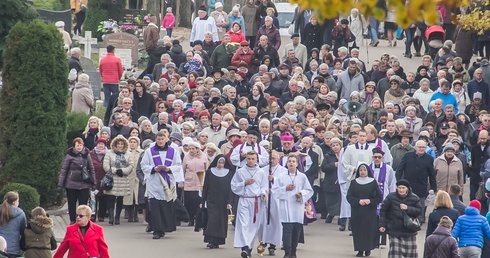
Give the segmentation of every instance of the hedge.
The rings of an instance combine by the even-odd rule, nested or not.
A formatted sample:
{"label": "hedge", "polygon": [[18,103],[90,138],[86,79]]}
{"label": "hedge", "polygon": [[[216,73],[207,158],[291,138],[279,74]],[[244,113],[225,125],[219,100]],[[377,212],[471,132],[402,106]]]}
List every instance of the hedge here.
{"label": "hedge", "polygon": [[26,214],[27,218],[30,218],[31,212],[34,208],[40,205],[40,196],[37,190],[30,186],[24,184],[16,183],[12,183],[5,186],[0,192],[0,196],[3,203],[3,198],[7,192],[12,191],[16,191],[19,195],[19,207],[24,210],[25,214]]}

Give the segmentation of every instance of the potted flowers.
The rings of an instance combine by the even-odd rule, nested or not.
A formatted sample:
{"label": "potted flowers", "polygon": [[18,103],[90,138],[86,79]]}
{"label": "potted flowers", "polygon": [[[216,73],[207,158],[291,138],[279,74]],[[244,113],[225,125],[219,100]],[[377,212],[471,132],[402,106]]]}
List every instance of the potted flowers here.
{"label": "potted flowers", "polygon": [[104,34],[108,34],[116,32],[118,28],[118,25],[116,21],[114,20],[110,19],[106,21],[101,21],[99,24],[97,31],[102,33]]}

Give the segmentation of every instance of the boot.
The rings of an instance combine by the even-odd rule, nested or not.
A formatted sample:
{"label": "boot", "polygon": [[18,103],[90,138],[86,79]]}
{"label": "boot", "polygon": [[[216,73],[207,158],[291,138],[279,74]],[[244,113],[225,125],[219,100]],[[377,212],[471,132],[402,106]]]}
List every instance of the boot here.
{"label": "boot", "polygon": [[352,231],[351,226],[351,220],[349,217],[348,222],[348,230],[351,231]]}
{"label": "boot", "polygon": [[138,210],[136,205],[134,205],[133,208],[133,221],[135,222],[139,222],[138,214]]}
{"label": "boot", "polygon": [[125,209],[124,212],[124,219],[130,219],[131,218],[130,215],[131,215],[128,211],[128,209]]}
{"label": "boot", "polygon": [[119,225],[120,223],[120,217],[122,209],[123,208],[120,208],[116,207],[116,210],[114,222],[115,225]]}
{"label": "boot", "polygon": [[108,210],[109,216],[109,224],[112,225],[114,224],[114,208],[110,207]]}
{"label": "boot", "polygon": [[134,221],[133,217],[133,213],[134,207],[132,206],[127,206],[125,209],[125,213],[127,213],[128,217],[128,222],[132,222]]}

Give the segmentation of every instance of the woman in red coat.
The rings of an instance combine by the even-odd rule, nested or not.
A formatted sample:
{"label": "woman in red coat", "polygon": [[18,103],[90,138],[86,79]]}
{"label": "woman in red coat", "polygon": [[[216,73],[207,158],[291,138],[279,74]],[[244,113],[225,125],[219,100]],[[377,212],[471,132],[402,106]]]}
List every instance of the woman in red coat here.
{"label": "woman in red coat", "polygon": [[241,27],[240,23],[236,22],[235,21],[232,25],[231,29],[226,33],[230,35],[230,42],[239,43],[240,43],[245,40],[245,37],[241,29]]}
{"label": "woman in red coat", "polygon": [[68,258],[85,258],[90,257],[109,258],[108,246],[104,239],[103,228],[96,224],[91,222],[90,219],[92,212],[91,208],[86,205],[80,205],[77,209],[77,214],[76,223],[67,227],[65,236],[59,247],[53,257],[54,258],[63,258],[65,253],[68,251]]}

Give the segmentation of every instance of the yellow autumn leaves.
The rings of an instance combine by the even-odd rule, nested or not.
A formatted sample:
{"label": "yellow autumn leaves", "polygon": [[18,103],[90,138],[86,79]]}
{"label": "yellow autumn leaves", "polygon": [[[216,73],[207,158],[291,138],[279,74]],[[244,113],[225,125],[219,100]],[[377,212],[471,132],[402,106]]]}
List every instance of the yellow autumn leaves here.
{"label": "yellow autumn leaves", "polygon": [[[344,15],[349,14],[352,8],[358,8],[361,14],[362,14],[366,17],[373,16],[378,20],[383,21],[386,15],[384,10],[376,7],[377,0],[360,0],[356,1],[352,0],[290,0],[291,3],[296,3],[303,9],[312,9],[316,11],[315,14],[321,20],[328,18],[336,18],[339,14]],[[439,20],[439,16],[436,7],[438,0],[386,0],[388,9],[390,10],[394,10],[396,19],[395,22],[404,28],[408,28],[413,23],[417,21],[426,21],[431,24],[436,24]],[[439,0],[442,2],[451,6],[458,7],[468,0]]]}
{"label": "yellow autumn leaves", "polygon": [[458,15],[458,22],[464,29],[477,31],[481,36],[485,31],[490,30],[490,10],[485,10],[488,5],[489,7],[490,0],[476,0],[469,3],[463,3],[463,5],[469,12],[465,14]]}

